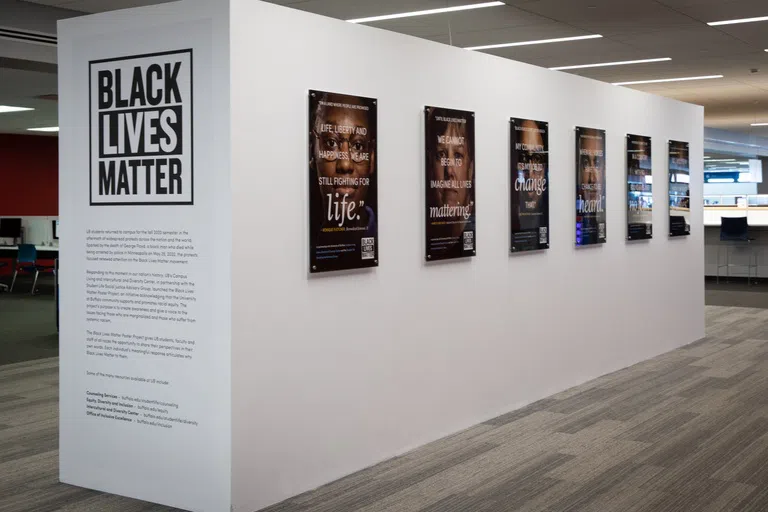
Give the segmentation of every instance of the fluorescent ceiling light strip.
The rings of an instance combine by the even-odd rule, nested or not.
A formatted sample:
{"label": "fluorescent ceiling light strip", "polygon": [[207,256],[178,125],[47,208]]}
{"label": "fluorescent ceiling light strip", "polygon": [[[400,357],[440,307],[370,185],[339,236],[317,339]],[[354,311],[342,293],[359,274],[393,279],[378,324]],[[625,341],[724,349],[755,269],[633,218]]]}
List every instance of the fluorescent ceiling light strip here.
{"label": "fluorescent ceiling light strip", "polygon": [[35,110],[34,109],[34,108],[23,107],[0,105],[0,113],[6,113]]}
{"label": "fluorescent ceiling light strip", "polygon": [[561,38],[538,40],[507,43],[486,45],[470,47],[466,47],[467,50],[481,50],[510,47],[543,44],[564,42],[600,38],[604,37],[599,34],[593,34],[593,35],[569,37]]}
{"label": "fluorescent ceiling light strip", "polygon": [[667,61],[673,60],[670,58],[654,58],[650,59],[621,61],[601,63],[580,65],[566,66],[548,68],[551,70],[564,70],[588,68],[602,67],[648,63]]}
{"label": "fluorescent ceiling light strip", "polygon": [[764,16],[760,17],[748,18],[739,19],[725,20],[706,23],[710,26],[717,26],[735,24],[755,22],[768,21],[768,16]]}
{"label": "fluorescent ceiling light strip", "polygon": [[436,14],[478,9],[505,5],[504,2],[498,1],[487,2],[455,6],[451,7],[433,9],[401,13],[346,20],[351,23],[364,23],[403,18]]}
{"label": "fluorescent ceiling light strip", "polygon": [[752,123],[751,126],[768,126],[768,122],[762,122],[760,123]]}
{"label": "fluorescent ceiling light strip", "polygon": [[734,162],[737,160],[735,159],[711,159],[707,161],[707,163],[718,162]]}
{"label": "fluorescent ceiling light strip", "polygon": [[26,129],[29,131],[50,132],[58,132],[60,127],[56,126],[54,127],[49,127],[31,128]]}
{"label": "fluorescent ceiling light strip", "polygon": [[708,76],[687,77],[660,79],[643,80],[639,81],[633,81],[613,83],[612,85],[622,86],[623,85],[650,84],[653,83],[662,83],[682,81],[703,80],[708,79],[712,79],[723,78],[723,75],[706,75]]}

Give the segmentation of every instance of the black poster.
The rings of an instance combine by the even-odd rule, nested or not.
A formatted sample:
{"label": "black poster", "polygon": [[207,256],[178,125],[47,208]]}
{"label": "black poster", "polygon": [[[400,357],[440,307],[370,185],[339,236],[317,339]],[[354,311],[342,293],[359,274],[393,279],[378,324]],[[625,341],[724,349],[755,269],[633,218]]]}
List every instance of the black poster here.
{"label": "black poster", "polygon": [[548,123],[539,121],[511,118],[510,148],[511,152],[510,170],[511,176],[511,227],[510,250],[515,252],[549,248],[549,165],[548,142]]}
{"label": "black poster", "polygon": [[627,240],[639,240],[652,238],[652,208],[653,204],[652,179],[651,138],[649,137],[629,134],[627,138]]}
{"label": "black poster", "polygon": [[684,236],[690,234],[690,192],[689,143],[680,141],[669,141],[669,236]]}
{"label": "black poster", "polygon": [[605,131],[599,129],[576,127],[576,245],[581,246],[606,243],[606,198],[605,194],[606,180],[605,149]]}
{"label": "black poster", "polygon": [[434,107],[425,107],[425,151],[426,209],[425,213],[426,229],[426,260],[432,261],[471,256],[476,255],[475,204],[475,158],[474,113],[465,111]]}
{"label": "black poster", "polygon": [[376,144],[377,110],[376,99],[318,91],[309,91],[309,222],[310,272],[320,272],[378,266]]}

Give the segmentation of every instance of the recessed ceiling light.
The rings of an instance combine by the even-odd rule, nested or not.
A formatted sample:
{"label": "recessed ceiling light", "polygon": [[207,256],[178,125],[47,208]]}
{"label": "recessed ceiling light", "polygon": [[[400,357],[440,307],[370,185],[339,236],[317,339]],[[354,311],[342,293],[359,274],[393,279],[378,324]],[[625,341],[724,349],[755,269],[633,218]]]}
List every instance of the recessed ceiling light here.
{"label": "recessed ceiling light", "polygon": [[711,159],[706,163],[719,162],[734,162],[737,160],[733,159]]}
{"label": "recessed ceiling light", "polygon": [[588,68],[601,67],[625,65],[659,62],[673,60],[670,58],[654,58],[650,59],[622,61],[601,63],[580,65],[566,66],[548,68],[551,70],[564,70]]}
{"label": "recessed ceiling light", "polygon": [[663,79],[653,79],[649,80],[633,81],[613,83],[612,85],[618,85],[616,86],[627,85],[646,84],[657,83],[661,83],[681,81],[701,80],[710,79],[723,78],[723,75],[706,75],[708,76],[686,77]]}
{"label": "recessed ceiling light", "polygon": [[467,50],[480,50],[500,48],[531,45],[554,43],[573,41],[591,39],[601,38],[604,36],[597,34],[592,35],[560,38],[539,40],[527,41],[508,43],[486,45],[470,47],[466,47]]}
{"label": "recessed ceiling light", "polygon": [[735,24],[757,22],[768,21],[768,16],[761,16],[763,17],[758,17],[738,19],[726,20],[712,22],[706,23],[710,26],[715,26]]}
{"label": "recessed ceiling light", "polygon": [[751,126],[768,126],[768,122],[762,122],[760,123],[752,123]]}
{"label": "recessed ceiling light", "polygon": [[0,113],[6,113],[35,110],[33,109],[35,108],[22,107],[14,106],[0,105]]}
{"label": "recessed ceiling light", "polygon": [[60,127],[56,126],[54,127],[49,127],[31,128],[26,129],[29,131],[50,132],[58,132]]}
{"label": "recessed ceiling light", "polygon": [[440,8],[408,12],[362,18],[345,20],[351,23],[364,23],[387,20],[411,17],[427,15],[438,14],[453,12],[491,7],[501,6],[505,5],[504,2],[498,1],[487,2],[455,6],[452,7]]}

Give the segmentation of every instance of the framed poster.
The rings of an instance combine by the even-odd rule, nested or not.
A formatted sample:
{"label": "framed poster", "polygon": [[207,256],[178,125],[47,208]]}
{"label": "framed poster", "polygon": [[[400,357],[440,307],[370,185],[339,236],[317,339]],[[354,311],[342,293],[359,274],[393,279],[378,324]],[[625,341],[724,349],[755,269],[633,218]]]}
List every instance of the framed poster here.
{"label": "framed poster", "polygon": [[475,202],[475,125],[473,112],[435,107],[425,107],[425,180],[426,188],[425,215],[426,261],[433,261],[472,256],[476,255]]}
{"label": "framed poster", "polygon": [[680,141],[669,141],[668,157],[669,169],[669,237],[690,235],[690,192],[689,143]]}
{"label": "framed poster", "polygon": [[511,118],[510,123],[510,180],[511,186],[510,195],[511,225],[510,252],[518,252],[549,248],[549,164],[548,141],[548,122]]}
{"label": "framed poster", "polygon": [[640,240],[652,238],[652,209],[653,205],[652,176],[651,137],[628,134],[626,138],[627,163],[627,240]]}
{"label": "framed poster", "polygon": [[309,94],[309,256],[310,272],[319,272],[361,268],[378,266],[378,229],[376,153],[377,105],[376,99],[312,90]]}
{"label": "framed poster", "polygon": [[[163,206],[194,206],[193,105],[195,101],[193,94],[193,49],[184,49],[89,61],[89,83],[91,150],[89,191],[91,206]],[[152,87],[153,78],[159,82],[162,86]]]}
{"label": "framed poster", "polygon": [[576,136],[576,246],[582,246],[606,243],[606,198],[605,194],[606,178],[605,151],[605,130],[580,127],[576,127]]}

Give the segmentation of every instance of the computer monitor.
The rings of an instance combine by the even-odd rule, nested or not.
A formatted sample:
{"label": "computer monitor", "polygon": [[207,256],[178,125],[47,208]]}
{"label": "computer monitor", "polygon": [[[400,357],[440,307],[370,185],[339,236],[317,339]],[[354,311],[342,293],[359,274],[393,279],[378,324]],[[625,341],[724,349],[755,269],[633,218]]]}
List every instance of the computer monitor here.
{"label": "computer monitor", "polygon": [[748,227],[747,216],[742,217],[722,217],[721,222],[720,241],[748,241]]}
{"label": "computer monitor", "polygon": [[21,237],[22,225],[21,218],[2,218],[0,221],[0,238],[11,238],[15,239]]}
{"label": "computer monitor", "polygon": [[59,225],[59,220],[53,220],[52,223],[52,229],[53,237],[54,241],[59,239],[58,233]]}

